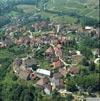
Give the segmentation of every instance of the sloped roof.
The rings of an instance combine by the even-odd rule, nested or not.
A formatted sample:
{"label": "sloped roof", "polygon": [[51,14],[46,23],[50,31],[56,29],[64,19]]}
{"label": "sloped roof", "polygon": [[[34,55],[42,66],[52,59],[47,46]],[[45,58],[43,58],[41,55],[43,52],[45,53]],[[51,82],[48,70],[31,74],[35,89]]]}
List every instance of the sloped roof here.
{"label": "sloped roof", "polygon": [[62,66],[62,63],[59,59],[58,61],[52,63],[52,64],[54,68],[58,68]]}
{"label": "sloped roof", "polygon": [[49,47],[46,51],[46,53],[50,53],[53,54],[54,52],[53,48],[51,47]]}
{"label": "sloped roof", "polygon": [[30,72],[22,70],[21,69],[18,75],[21,79],[28,80],[30,73]]}
{"label": "sloped roof", "polygon": [[59,71],[61,75],[66,76],[67,72],[68,71],[62,68],[59,68]]}
{"label": "sloped roof", "polygon": [[39,73],[45,75],[50,76],[51,72],[45,69],[37,69],[37,73]]}
{"label": "sloped roof", "polygon": [[46,77],[41,78],[40,80],[38,80],[36,84],[40,86],[43,86],[48,83],[48,78]]}
{"label": "sloped roof", "polygon": [[59,73],[54,73],[53,76],[54,79],[58,79],[62,77],[62,75],[58,72]]}
{"label": "sloped roof", "polygon": [[79,69],[76,67],[70,67],[69,72],[75,74],[79,73]]}

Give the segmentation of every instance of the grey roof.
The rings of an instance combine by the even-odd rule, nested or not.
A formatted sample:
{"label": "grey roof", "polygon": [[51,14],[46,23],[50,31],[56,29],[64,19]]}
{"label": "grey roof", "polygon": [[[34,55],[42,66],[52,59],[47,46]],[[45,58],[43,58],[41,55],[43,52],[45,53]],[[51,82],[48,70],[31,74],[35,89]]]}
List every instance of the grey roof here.
{"label": "grey roof", "polygon": [[25,64],[28,66],[32,66],[33,64],[36,65],[37,65],[37,63],[36,59],[32,58],[27,58],[29,59],[25,60]]}
{"label": "grey roof", "polygon": [[21,79],[28,80],[30,73],[31,72],[20,70],[19,74],[18,75]]}
{"label": "grey roof", "polygon": [[58,79],[62,77],[62,75],[58,72],[59,73],[54,73],[53,76],[53,78]]}

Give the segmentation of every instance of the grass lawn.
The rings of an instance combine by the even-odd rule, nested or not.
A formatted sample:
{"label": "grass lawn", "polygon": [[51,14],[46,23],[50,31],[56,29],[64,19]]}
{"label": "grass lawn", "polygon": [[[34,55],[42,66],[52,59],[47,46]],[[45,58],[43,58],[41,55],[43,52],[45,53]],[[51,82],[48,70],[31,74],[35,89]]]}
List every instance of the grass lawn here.
{"label": "grass lawn", "polygon": [[38,62],[42,70],[43,69],[51,69],[50,64],[48,61],[44,60],[39,60]]}
{"label": "grass lawn", "polygon": [[5,15],[7,15],[13,17],[17,17],[19,14],[19,12],[13,11],[10,12]]}
{"label": "grass lawn", "polygon": [[17,8],[22,10],[26,13],[31,13],[36,11],[36,9],[34,5],[26,5],[22,4],[24,5],[17,5]]}
{"label": "grass lawn", "polygon": [[88,16],[98,19],[99,22],[99,9],[96,9],[87,14],[87,16]]}
{"label": "grass lawn", "polygon": [[71,24],[76,22],[76,19],[72,17],[66,16],[56,16],[58,17],[54,17],[53,20],[54,22],[63,23],[67,23]]}
{"label": "grass lawn", "polygon": [[4,58],[2,59],[7,58],[13,57],[13,53],[10,52],[5,49],[4,50],[0,50],[0,58]]}

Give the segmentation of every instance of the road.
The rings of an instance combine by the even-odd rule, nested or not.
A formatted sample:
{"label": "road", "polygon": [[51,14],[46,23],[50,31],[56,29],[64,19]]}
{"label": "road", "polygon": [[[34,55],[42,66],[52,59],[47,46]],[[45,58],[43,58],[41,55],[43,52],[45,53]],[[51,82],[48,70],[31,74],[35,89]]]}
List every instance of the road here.
{"label": "road", "polygon": [[[66,90],[59,90],[58,92],[60,93],[71,94],[74,98],[79,99],[81,100],[79,101],[83,101],[84,97],[85,96],[80,96],[73,94],[73,93]],[[70,66],[72,64],[68,64],[62,59],[61,59],[60,55],[59,58],[64,65],[66,66]],[[54,48],[56,47],[52,44],[49,44]],[[55,51],[55,55],[58,56],[56,53]]]}
{"label": "road", "polygon": [[100,58],[98,58],[94,60],[95,65],[96,64],[100,62],[97,61],[100,61]]}
{"label": "road", "polygon": [[[67,64],[61,57],[56,54],[56,51],[55,54],[58,58],[59,56],[60,61],[66,66],[70,66],[72,64]],[[56,47],[52,44],[49,44],[54,48]]]}

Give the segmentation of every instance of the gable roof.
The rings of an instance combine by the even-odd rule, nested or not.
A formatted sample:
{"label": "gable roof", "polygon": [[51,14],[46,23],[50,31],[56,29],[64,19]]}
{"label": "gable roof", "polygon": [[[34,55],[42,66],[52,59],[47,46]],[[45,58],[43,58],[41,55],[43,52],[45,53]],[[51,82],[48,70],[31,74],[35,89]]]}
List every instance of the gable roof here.
{"label": "gable roof", "polygon": [[54,79],[58,79],[62,77],[62,75],[58,72],[59,73],[54,73],[53,76]]}
{"label": "gable roof", "polygon": [[46,84],[45,87],[46,88],[51,91],[52,89],[52,88],[51,84]]}
{"label": "gable roof", "polygon": [[61,44],[57,44],[56,48],[57,47],[59,49],[63,48],[62,47],[62,45]]}
{"label": "gable roof", "polygon": [[36,72],[47,76],[50,76],[51,72],[45,69],[37,69]]}
{"label": "gable roof", "polygon": [[41,78],[40,80],[38,80],[36,84],[40,86],[43,86],[48,83],[48,78],[46,77]]}
{"label": "gable roof", "polygon": [[75,74],[79,73],[79,69],[76,67],[70,67],[69,70],[70,73]]}
{"label": "gable roof", "polygon": [[21,79],[28,80],[29,78],[30,72],[29,72],[25,70],[20,70],[18,74],[18,75]]}
{"label": "gable roof", "polygon": [[62,62],[59,60],[52,63],[52,64],[54,68],[58,68],[62,66]]}
{"label": "gable roof", "polygon": [[37,74],[35,73],[31,73],[30,76],[33,81],[37,76]]}
{"label": "gable roof", "polygon": [[51,47],[50,47],[46,50],[46,54],[47,53],[53,54],[54,52],[53,48]]}
{"label": "gable roof", "polygon": [[67,72],[68,71],[62,68],[59,68],[59,73],[64,76],[66,76]]}
{"label": "gable roof", "polygon": [[36,65],[37,65],[37,63],[36,59],[32,58],[29,57],[29,58],[25,60],[25,64],[28,66],[32,66],[33,64]]}
{"label": "gable roof", "polygon": [[54,48],[55,54],[60,57],[62,57],[62,52],[61,48],[55,47]]}
{"label": "gable roof", "polygon": [[60,88],[64,88],[64,81],[60,79],[54,79],[53,82],[54,83],[56,87]]}

